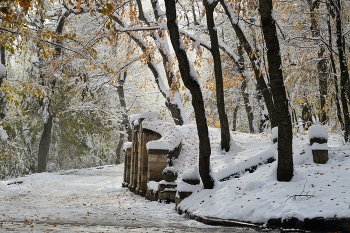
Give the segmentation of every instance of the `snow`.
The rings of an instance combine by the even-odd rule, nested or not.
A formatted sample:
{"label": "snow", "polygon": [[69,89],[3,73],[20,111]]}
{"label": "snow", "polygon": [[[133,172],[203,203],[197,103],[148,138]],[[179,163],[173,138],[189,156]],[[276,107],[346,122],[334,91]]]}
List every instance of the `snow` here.
{"label": "snow", "polygon": [[314,138],[323,138],[327,140],[328,139],[328,135],[327,131],[324,126],[320,125],[313,125],[309,127],[309,139]]}
{"label": "snow", "polygon": [[277,144],[273,144],[267,149],[251,157],[250,158],[228,167],[219,171],[215,174],[217,179],[221,180],[233,174],[243,175],[246,171],[246,170],[255,165],[261,164],[265,161],[272,157],[277,159]]}
{"label": "snow", "polygon": [[183,173],[182,179],[194,180],[195,179],[200,179],[199,172],[199,170],[198,165],[195,165],[191,171],[184,174]]}
{"label": "snow", "polygon": [[3,142],[4,141],[8,139],[8,134],[7,134],[6,130],[3,129],[3,126],[0,125],[0,138]]}
{"label": "snow", "polygon": [[177,175],[178,172],[177,171],[174,167],[167,167],[163,170],[163,174],[164,172],[171,173]]}
{"label": "snow", "polygon": [[150,119],[145,120],[141,123],[143,128],[151,130],[151,131],[159,133],[162,137],[158,140],[151,141],[146,144],[147,150],[151,149],[155,149],[172,151],[177,147],[178,147],[181,142],[182,138],[181,134],[173,124],[159,120],[155,120],[152,118]]}
{"label": "snow", "polygon": [[[289,182],[278,182],[276,178],[276,171],[277,161],[270,164],[262,165],[253,173],[245,172],[239,178],[235,178],[219,183],[214,189],[195,192],[189,197],[182,201],[179,206],[182,210],[186,210],[200,216],[247,221],[264,225],[268,219],[275,218],[287,219],[293,217],[300,219],[322,217],[350,217],[350,198],[347,193],[350,188],[350,145],[341,145],[342,139],[341,135],[332,134],[328,142],[329,160],[326,164],[314,164],[312,157],[312,148],[308,142],[308,134],[299,134],[294,137],[293,147],[294,173],[293,179]],[[276,145],[272,145],[271,136],[266,134],[246,135],[250,138],[244,138],[244,134],[236,133],[235,138],[237,144],[247,149],[234,155],[225,154],[232,161],[219,171],[216,157],[224,157],[220,154],[213,153],[211,158],[216,177],[218,179],[225,177],[229,174],[233,174],[245,167],[258,162],[263,157],[269,155],[277,155]],[[315,195],[308,198],[288,198],[307,192]],[[261,152],[256,152],[258,147]]]}
{"label": "snow", "polygon": [[185,182],[181,181],[179,181],[177,186],[177,190],[183,192],[198,192],[203,189],[202,188],[200,184],[198,185],[191,185]]}
{"label": "snow", "polygon": [[236,14],[235,15],[234,11],[231,6],[230,6],[226,4],[226,6],[227,10],[228,8],[229,16],[231,20],[234,24],[238,24],[238,18]]}
{"label": "snow", "polygon": [[272,130],[272,139],[277,139],[278,137],[278,127],[273,127],[275,128],[272,128],[271,132]]}
{"label": "snow", "polygon": [[327,143],[324,143],[320,144],[315,142],[315,143],[312,144],[312,149],[315,150],[328,150],[328,146]]}
{"label": "snow", "polygon": [[148,191],[149,190],[151,190],[156,192],[157,190],[158,192],[158,182],[154,181],[149,181],[147,184]]}
{"label": "snow", "polygon": [[136,195],[121,187],[123,176],[123,165],[114,165],[94,168],[28,175],[29,176],[4,181],[0,181],[0,232],[49,232],[65,232],[171,232],[167,231],[151,230],[155,227],[170,229],[175,226],[183,228],[209,228],[203,224],[183,217],[185,216],[178,215],[174,209],[174,205],[148,201],[143,197]]}
{"label": "snow", "polygon": [[125,142],[123,145],[123,150],[125,151],[130,148],[132,148],[132,142]]}
{"label": "snow", "polygon": [[150,112],[145,112],[137,114],[132,114],[134,115],[129,116],[129,121],[132,122],[138,121],[140,119],[160,119],[160,114],[158,112],[152,111],[148,111]]}
{"label": "snow", "polygon": [[176,104],[177,106],[180,110],[181,115],[183,122],[183,124],[190,124],[190,121],[184,109],[180,95],[180,93],[178,92],[176,92],[171,100],[172,105],[173,104]]}
{"label": "snow", "polygon": [[0,64],[0,78],[2,78],[6,76],[6,74],[7,70],[6,72],[6,67],[2,64]]}
{"label": "snow", "polygon": [[[196,126],[192,124],[176,127],[182,134],[182,151],[173,164],[179,175],[177,190],[186,191],[194,191],[192,195],[182,201],[179,206],[182,210],[186,210],[200,216],[247,221],[263,225],[268,219],[275,218],[287,219],[293,217],[302,220],[306,218],[327,217],[350,217],[350,197],[347,192],[350,188],[350,145],[342,143],[342,135],[334,133],[329,133],[328,142],[328,153],[329,159],[326,164],[317,164],[313,163],[312,147],[309,143],[307,132],[295,135],[293,143],[294,176],[290,182],[277,182],[276,177],[277,161],[264,165],[260,165],[254,173],[242,172],[239,178],[235,178],[222,182],[218,182],[212,190],[204,190],[202,183],[198,185],[190,185],[181,181],[182,176],[192,176],[191,172],[198,163],[198,136],[196,130]],[[156,202],[151,202],[130,192],[125,188],[120,188],[123,180],[123,165],[95,168],[36,174],[0,182],[0,221],[10,225],[11,222],[27,222],[34,225],[34,231],[36,223],[79,224],[106,226],[120,225],[129,226],[169,226],[169,224],[202,227],[204,226],[177,214],[172,203],[168,205]],[[217,179],[228,174],[232,174],[247,166],[254,164],[271,155],[276,156],[277,150],[271,141],[271,133],[251,134],[235,132],[232,136],[238,146],[234,149],[227,152],[220,150],[220,129],[209,129],[212,150],[211,165]],[[148,182],[150,189],[157,190],[157,182]],[[309,193],[309,197],[301,198],[297,195]]]}

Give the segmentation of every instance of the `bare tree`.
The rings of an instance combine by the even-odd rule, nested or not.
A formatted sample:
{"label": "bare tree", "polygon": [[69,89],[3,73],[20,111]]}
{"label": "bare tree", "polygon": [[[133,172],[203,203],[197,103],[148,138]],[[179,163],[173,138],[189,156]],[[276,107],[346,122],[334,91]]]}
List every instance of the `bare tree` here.
{"label": "bare tree", "polygon": [[171,42],[178,60],[179,69],[185,86],[190,90],[192,97],[192,104],[194,109],[199,139],[199,172],[205,189],[212,189],[215,183],[211,169],[210,160],[211,150],[206,116],[202,92],[198,79],[185,51],[183,42],[180,36],[179,29],[177,24],[176,7],[176,0],[165,0],[167,21],[167,25],[170,35]]}
{"label": "bare tree", "polygon": [[225,102],[224,93],[223,80],[221,60],[219,42],[215,24],[214,20],[214,16],[213,12],[219,1],[210,1],[204,0],[203,2],[206,10],[207,26],[209,33],[211,42],[211,46],[210,51],[212,55],[214,62],[214,75],[215,73],[216,95],[217,105],[220,123],[221,131],[221,148],[225,150],[225,151],[229,151],[230,147],[230,134],[228,120],[225,108]]}
{"label": "bare tree", "polygon": [[271,91],[275,107],[275,112],[276,122],[278,122],[278,154],[277,177],[277,181],[290,181],[293,176],[293,171],[292,130],[291,116],[289,110],[289,106],[282,71],[282,63],[280,55],[280,49],[275,22],[273,15],[273,9],[272,0],[259,0],[259,10],[261,17],[261,24],[266,45],[267,51],[268,69],[270,80]]}
{"label": "bare tree", "polygon": [[[52,129],[53,123],[53,117],[50,111],[51,98],[49,96],[53,94],[56,83],[56,78],[50,78],[49,89],[49,95],[40,100],[40,105],[43,110],[43,114],[46,115],[44,120],[43,131],[40,140],[39,144],[38,157],[38,164],[37,171],[38,173],[45,172],[47,167],[47,160],[49,153],[50,149]],[[64,26],[66,19],[70,13],[68,10],[65,14],[61,15],[58,21],[57,26],[55,31],[57,35],[61,35],[63,31]],[[62,49],[60,45],[62,42],[58,40],[55,49],[55,53],[54,58],[59,58],[62,54]],[[43,86],[45,86],[45,75],[41,69],[40,71],[40,81]],[[40,53],[38,57],[42,56]]]}

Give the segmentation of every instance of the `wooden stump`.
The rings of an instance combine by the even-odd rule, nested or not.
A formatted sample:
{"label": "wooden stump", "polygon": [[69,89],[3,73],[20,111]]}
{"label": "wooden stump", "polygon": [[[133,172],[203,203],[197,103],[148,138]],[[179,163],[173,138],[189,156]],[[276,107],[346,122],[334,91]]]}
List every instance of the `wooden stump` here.
{"label": "wooden stump", "polygon": [[328,150],[312,150],[313,157],[313,161],[316,163],[321,164],[325,164],[328,160]]}
{"label": "wooden stump", "polygon": [[313,161],[318,164],[325,164],[328,160],[328,147],[327,143],[328,139],[328,135],[327,131],[325,127],[320,125],[314,125],[310,127],[309,128],[309,137],[311,148],[312,146]]}
{"label": "wooden stump", "polygon": [[327,143],[321,143],[313,142],[311,148],[312,146],[313,161],[318,164],[325,164],[328,160],[328,147]]}

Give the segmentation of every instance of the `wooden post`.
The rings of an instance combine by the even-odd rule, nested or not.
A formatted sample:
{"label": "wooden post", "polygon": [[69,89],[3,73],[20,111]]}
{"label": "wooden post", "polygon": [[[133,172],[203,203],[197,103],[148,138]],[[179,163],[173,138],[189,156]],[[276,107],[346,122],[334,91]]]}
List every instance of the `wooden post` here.
{"label": "wooden post", "polygon": [[328,139],[328,134],[326,129],[321,125],[314,125],[310,127],[309,128],[309,136],[310,144],[312,147],[313,160],[315,163],[324,164],[328,161],[328,147],[327,143]]}

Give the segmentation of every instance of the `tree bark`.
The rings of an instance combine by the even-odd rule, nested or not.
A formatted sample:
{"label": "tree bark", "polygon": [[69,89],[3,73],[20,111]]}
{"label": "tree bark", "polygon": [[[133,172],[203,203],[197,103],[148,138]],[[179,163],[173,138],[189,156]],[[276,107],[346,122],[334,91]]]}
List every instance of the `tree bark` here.
{"label": "tree bark", "polygon": [[340,96],[341,100],[344,119],[344,140],[348,143],[350,140],[350,119],[348,106],[348,102],[350,98],[349,87],[350,83],[349,79],[349,75],[347,61],[347,57],[345,56],[343,36],[342,37],[342,32],[341,9],[341,0],[333,0],[335,1],[330,1],[332,6],[334,7],[335,14],[336,28],[336,33],[337,37],[336,42],[338,49],[338,55],[340,67]]}
{"label": "tree bark", "polygon": [[[179,94],[177,90],[171,91],[173,81],[175,76],[172,69],[169,66],[171,58],[169,60],[170,52],[165,50],[167,46],[162,43],[164,39],[163,38],[164,36],[161,30],[157,31],[155,30],[151,35],[154,40],[159,43],[158,50],[162,57],[163,62],[163,66],[166,74],[168,85],[170,87],[169,94],[166,94],[161,88],[159,84],[161,78],[154,66],[150,68],[153,64],[148,65],[150,69],[155,76],[155,80],[158,86],[160,91],[166,100],[165,105],[170,112],[175,124],[178,125],[182,125],[186,122],[188,122],[187,116],[183,110],[181,104],[172,101],[172,94]],[[145,15],[143,11],[142,3],[140,0],[136,0],[139,10],[139,19],[146,23],[149,26],[151,26],[151,23]],[[158,2],[159,1],[155,0],[151,2],[156,21],[158,21],[161,16],[159,10]],[[145,52],[145,46],[138,40],[137,44],[141,47],[144,47],[143,49]],[[128,35],[132,36],[131,34]]]}
{"label": "tree bark", "polygon": [[206,10],[207,26],[209,32],[211,43],[211,49],[210,49],[214,62],[214,69],[216,88],[216,97],[218,113],[220,122],[221,132],[221,148],[225,150],[225,151],[229,151],[230,147],[230,134],[228,120],[227,115],[225,109],[225,103],[223,82],[221,58],[220,54],[218,38],[217,32],[215,28],[214,16],[213,13],[218,1],[213,1],[213,3],[210,3],[206,0],[203,1]]}
{"label": "tree bark", "polygon": [[232,130],[235,131],[237,130],[237,118],[239,107],[239,105],[235,106],[235,107],[233,111],[233,117],[232,128],[233,126]]}
{"label": "tree bark", "polygon": [[[332,35],[332,31],[330,19],[330,17],[329,15],[327,21],[329,40],[329,46],[330,60],[333,73],[333,75],[332,73],[334,83],[335,91],[334,95],[337,111],[337,117],[341,127],[341,130],[344,130],[344,122],[342,116],[342,112],[340,104],[339,95],[338,97],[339,93],[338,78],[336,73],[336,69],[335,60],[333,55],[332,42],[333,44]],[[329,11],[329,7],[328,5],[328,9]]]}
{"label": "tree bark", "polygon": [[273,9],[272,0],[259,0],[259,10],[261,17],[262,30],[266,44],[268,65],[271,89],[275,107],[275,119],[278,123],[278,154],[277,177],[277,181],[290,181],[293,176],[292,137],[292,128],[291,117],[288,106],[288,102],[286,90],[284,84],[282,69],[282,63],[280,55],[280,49],[275,22],[273,15]]}
{"label": "tree bark", "polygon": [[[327,61],[324,55],[325,50],[324,46],[319,43],[319,48],[317,54],[318,58],[317,67],[319,84],[320,104],[320,108],[319,121],[323,124],[325,124],[327,120],[327,116],[325,108],[327,92],[328,92],[327,87],[328,83],[327,76],[328,78],[327,67]],[[315,1],[308,0],[308,1],[310,8],[311,30],[312,36],[316,38],[316,37],[320,37],[321,33],[320,32],[319,24],[316,17],[315,9],[317,9],[320,3],[321,2],[317,0]]]}
{"label": "tree bark", "polygon": [[122,132],[120,133],[119,134],[119,139],[116,149],[116,158],[115,163],[116,165],[121,164],[122,152],[124,141],[124,133]]}
{"label": "tree bark", "polygon": [[6,65],[6,57],[5,48],[4,46],[0,46],[0,63],[4,65],[5,67]]}
{"label": "tree bark", "polygon": [[[5,92],[0,91],[0,119],[4,119],[6,116],[6,109]],[[6,68],[5,46],[0,46],[0,60],[1,64],[5,66]],[[0,78],[0,87],[2,86],[3,80],[7,77],[5,76],[1,77]]]}
{"label": "tree bark", "polygon": [[271,128],[272,128],[278,125],[278,122],[276,121],[274,116],[275,112],[275,107],[273,102],[272,95],[266,82],[265,82],[263,74],[260,67],[260,58],[257,52],[252,48],[247,39],[244,33],[238,24],[233,17],[230,12],[229,7],[224,0],[220,0],[220,2],[223,7],[226,14],[229,18],[231,24],[235,32],[240,44],[242,45],[248,56],[256,79],[256,83],[258,91],[259,91],[263,97],[268,111],[269,117],[268,117],[271,123]]}
{"label": "tree bark", "polygon": [[310,106],[308,102],[307,103],[307,99],[306,102],[303,104],[302,109],[302,115],[301,119],[302,117],[303,127],[304,129],[308,129],[311,125],[312,121],[312,118]]}
{"label": "tree bark", "polygon": [[[45,98],[48,98],[48,103],[44,103],[43,104],[43,99],[39,100],[41,107],[44,107],[44,104],[46,105],[43,111],[48,111],[42,114],[49,114],[43,126],[43,130],[40,141],[39,145],[38,154],[38,164],[37,171],[38,173],[45,172],[47,168],[47,159],[49,155],[51,140],[52,129],[53,119],[52,113],[50,111],[50,106],[51,102],[50,95]],[[55,31],[57,35],[61,35],[63,31],[63,28],[67,18],[70,13],[68,10],[66,13],[59,18],[56,29]],[[62,55],[62,49],[60,45],[62,42],[58,40],[57,42],[58,46],[55,47],[54,59],[56,59]],[[56,80],[54,76],[50,81],[49,85],[49,89],[52,95],[56,84]],[[45,85],[43,72],[40,69],[40,82]],[[41,63],[43,59],[39,59]],[[39,57],[41,56],[39,53]]]}
{"label": "tree bark", "polygon": [[180,36],[179,29],[177,24],[176,11],[176,5],[175,0],[165,0],[167,21],[167,25],[170,35],[171,42],[176,55],[178,60],[179,69],[181,74],[184,85],[190,90],[192,97],[192,104],[194,109],[199,139],[199,172],[205,189],[212,189],[214,186],[214,180],[210,164],[211,147],[210,146],[209,135],[202,92],[195,73],[192,67],[185,51],[183,42]]}
{"label": "tree bark", "polygon": [[326,97],[328,93],[328,87],[327,89],[328,84],[327,61],[323,54],[324,54],[325,50],[326,49],[322,46],[321,45],[318,51],[318,61],[317,66],[318,70],[319,82],[320,104],[320,120],[321,124],[326,124],[327,120],[327,115],[325,107],[326,103]]}
{"label": "tree bark", "polygon": [[50,114],[47,120],[48,121],[44,123],[43,129],[43,133],[42,133],[39,145],[38,158],[38,164],[37,171],[38,173],[45,172],[46,172],[47,166],[47,158],[49,153],[51,140],[51,136],[52,128],[53,118]]}
{"label": "tree bark", "polygon": [[122,124],[124,127],[127,133],[127,139],[130,143],[132,140],[132,131],[128,118],[126,105],[124,89],[124,85],[127,75],[127,71],[124,71],[120,76],[118,83],[117,90],[118,95],[120,104],[121,107],[123,112],[122,115]]}
{"label": "tree bark", "polygon": [[242,78],[241,91],[245,107],[246,113],[248,118],[248,122],[249,128],[250,133],[254,133],[255,131],[253,126],[253,122],[254,118],[251,105],[249,99],[248,88],[247,90],[248,81],[245,75],[244,74],[245,69],[244,62],[243,49],[241,45],[239,43],[238,47],[239,63],[239,71]]}

